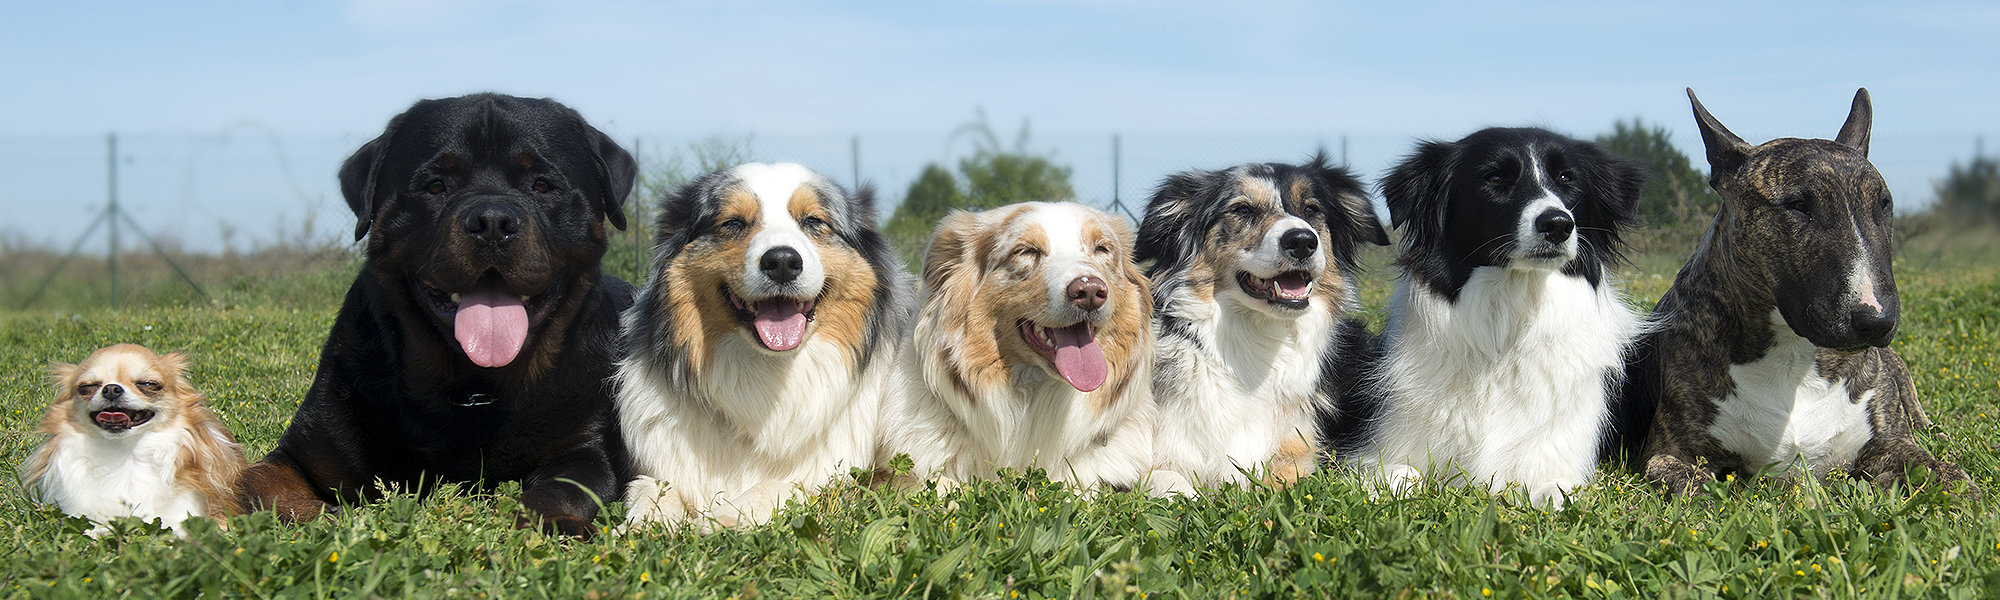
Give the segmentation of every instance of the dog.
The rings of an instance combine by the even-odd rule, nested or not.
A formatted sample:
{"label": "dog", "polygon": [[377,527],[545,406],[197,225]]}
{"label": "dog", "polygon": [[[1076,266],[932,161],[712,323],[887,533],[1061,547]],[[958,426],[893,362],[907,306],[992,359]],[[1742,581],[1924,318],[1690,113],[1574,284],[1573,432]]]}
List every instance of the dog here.
{"label": "dog", "polygon": [[358,218],[356,239],[367,238],[365,261],[328,335],[313,384],[273,452],[245,472],[242,488],[249,505],[291,520],[311,518],[336,505],[375,497],[377,482],[426,492],[436,482],[522,482],[520,525],[588,537],[600,503],[618,499],[627,469],[612,405],[610,379],[618,345],[618,315],[632,302],[632,286],[599,270],[610,227],[625,227],[621,204],[635,183],[636,164],[630,155],[571,109],[551,100],[481,94],[417,102],[345,162],[339,174],[343,195]]}
{"label": "dog", "polygon": [[876,428],[899,337],[910,312],[910,278],[877,228],[872,189],[849,194],[828,178],[795,164],[751,164],[707,174],[664,198],[659,206],[651,281],[623,319],[626,354],[617,371],[619,417],[637,477],[628,485],[628,526],[650,523],[683,524],[707,518],[725,527],[766,523],[786,500],[818,489],[854,468],[871,468],[877,441]]}
{"label": "dog", "polygon": [[1153,263],[1149,271],[1157,346],[1151,384],[1160,409],[1155,447],[1160,466],[1206,485],[1249,482],[1245,475],[1254,472],[1270,482],[1288,484],[1315,471],[1322,444],[1318,421],[1335,412],[1340,380],[1358,368],[1351,362],[1371,340],[1364,324],[1341,316],[1357,303],[1351,277],[1360,243],[1389,244],[1362,183],[1345,169],[1328,165],[1321,154],[1304,165],[1248,164],[1222,171],[1189,171],[1169,176],[1151,196],[1138,234],[1137,261]]}
{"label": "dog", "polygon": [[140,345],[119,344],[97,350],[79,365],[56,364],[51,373],[58,395],[45,414],[39,432],[48,437],[23,466],[24,480],[34,486],[43,500],[54,503],[66,514],[87,518],[98,524],[86,533],[95,538],[111,531],[107,521],[119,516],[159,522],[185,537],[185,519],[211,516],[226,528],[226,517],[243,512],[233,487],[246,462],[228,427],[207,408],[207,399],[185,379],[186,357],[178,352],[160,356]]}
{"label": "dog", "polygon": [[922,298],[917,320],[899,362],[904,372],[884,414],[882,464],[903,453],[911,458],[913,476],[936,479],[942,492],[970,480],[994,478],[999,469],[1044,469],[1051,479],[1091,488],[1142,489],[1152,493],[1192,493],[1187,479],[1171,472],[1154,473],[1153,443],[1156,411],[1150,384],[1153,341],[1147,281],[1132,262],[1134,237],[1129,224],[1081,204],[1029,202],[978,212],[955,212],[941,220],[927,250],[922,271]]}
{"label": "dog", "polygon": [[1653,311],[1662,328],[1648,336],[1632,359],[1620,428],[1632,467],[1675,494],[1695,494],[1721,474],[1755,474],[1773,466],[1788,474],[1846,471],[1886,488],[1894,487],[1911,467],[1927,467],[1942,484],[1971,483],[1964,469],[1935,458],[1916,443],[1915,432],[1930,425],[1906,365],[1891,346],[1899,321],[1899,298],[1892,270],[1893,205],[1886,183],[1867,158],[1872,118],[1870,95],[1862,88],[1854,98],[1849,116],[1834,140],[1783,138],[1752,146],[1728,130],[1688,91],[1711,169],[1710,185],[1724,201],[1709,232]]}
{"label": "dog", "polygon": [[1536,128],[1490,128],[1453,142],[1425,141],[1380,184],[1394,225],[1403,232],[1402,274],[1383,336],[1380,362],[1374,367],[1370,433],[1354,464],[1399,491],[1426,478],[1444,484],[1484,485],[1496,492],[1518,483],[1536,505],[1561,507],[1569,490],[1591,479],[1623,371],[1625,351],[1644,324],[1623,301],[1607,270],[1620,258],[1620,230],[1636,222],[1638,196],[1649,174],[1638,162],[1610,154],[1595,145]]}

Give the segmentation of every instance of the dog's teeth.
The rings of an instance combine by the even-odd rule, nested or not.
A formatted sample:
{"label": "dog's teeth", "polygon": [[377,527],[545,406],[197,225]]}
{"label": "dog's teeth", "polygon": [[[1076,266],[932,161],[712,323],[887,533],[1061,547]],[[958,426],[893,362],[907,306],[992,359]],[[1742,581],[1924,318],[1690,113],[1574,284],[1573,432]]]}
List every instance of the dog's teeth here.
{"label": "dog's teeth", "polygon": [[524,303],[525,303],[529,300],[530,296],[526,295],[522,295],[521,297],[520,295],[520,301]]}
{"label": "dog's teeth", "polygon": [[454,303],[459,303],[461,300],[461,293],[450,293],[450,301]]}

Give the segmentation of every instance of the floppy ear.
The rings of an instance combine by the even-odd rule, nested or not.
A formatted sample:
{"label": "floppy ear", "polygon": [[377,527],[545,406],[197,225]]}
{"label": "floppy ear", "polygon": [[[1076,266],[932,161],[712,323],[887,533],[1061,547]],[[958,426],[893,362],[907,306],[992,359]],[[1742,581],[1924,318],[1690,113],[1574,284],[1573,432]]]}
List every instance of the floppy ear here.
{"label": "floppy ear", "polygon": [[1850,112],[1835,141],[1859,150],[1864,157],[1868,156],[1872,122],[1872,103],[1868,90],[1860,87],[1853,101]]}
{"label": "floppy ear", "polygon": [[1392,226],[1404,230],[1407,242],[1414,245],[1425,245],[1442,230],[1451,173],[1457,162],[1456,144],[1436,141],[1425,141],[1408,157],[1383,178],[1379,186],[1391,215]]}
{"label": "floppy ear", "polygon": [[1591,169],[1585,182],[1590,197],[1598,199],[1610,220],[1619,225],[1627,226],[1636,224],[1638,220],[1638,206],[1644,186],[1653,174],[1641,161],[1608,152],[1600,146],[1586,142],[1587,147],[1600,158],[1596,161],[1585,161]]}
{"label": "floppy ear", "polygon": [[1360,240],[1379,245],[1388,245],[1390,241],[1387,232],[1382,226],[1362,183],[1347,168],[1328,165],[1324,149],[1320,149],[1306,166],[1319,187],[1333,197],[1328,199],[1334,206],[1340,209],[1338,214],[1345,220],[1349,230]]}
{"label": "floppy ear", "polygon": [[1190,170],[1170,175],[1158,185],[1147,203],[1144,216],[1135,238],[1134,262],[1155,261],[1154,270],[1163,262],[1175,262],[1187,249],[1195,246],[1203,232],[1197,228],[1187,226],[1188,221],[1199,218],[1201,199],[1210,186],[1208,182],[1215,177],[1215,172],[1202,170]]}
{"label": "floppy ear", "polygon": [[599,130],[586,124],[584,126],[594,152],[602,197],[598,199],[602,211],[612,225],[620,230],[626,230],[627,224],[621,208],[635,185],[638,167],[632,155]]}
{"label": "floppy ear", "polygon": [[1712,188],[1723,174],[1733,172],[1743,164],[1751,146],[1730,131],[1708,112],[1695,95],[1690,87],[1687,92],[1691,102],[1698,127],[1702,136],[1711,170],[1710,184]]}
{"label": "floppy ear", "polygon": [[366,143],[345,161],[339,171],[339,178],[344,198],[357,217],[355,240],[360,241],[371,228],[375,209],[379,207],[377,200],[378,175],[381,169],[387,147],[404,117],[398,114],[379,137]]}
{"label": "floppy ear", "polygon": [[976,272],[981,267],[964,263],[976,262],[976,249],[973,245],[986,220],[985,214],[956,210],[940,220],[927,249],[922,270],[924,283],[927,289],[938,290],[959,270],[969,268]]}

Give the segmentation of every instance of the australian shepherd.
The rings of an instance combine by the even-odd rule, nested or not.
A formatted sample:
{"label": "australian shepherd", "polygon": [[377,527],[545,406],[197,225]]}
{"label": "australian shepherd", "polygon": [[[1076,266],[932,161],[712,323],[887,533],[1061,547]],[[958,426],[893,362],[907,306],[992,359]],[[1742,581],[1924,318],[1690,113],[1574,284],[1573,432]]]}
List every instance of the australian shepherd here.
{"label": "australian shepherd", "polygon": [[1350,277],[1359,243],[1389,244],[1361,182],[1343,168],[1328,166],[1321,155],[1304,165],[1249,164],[1222,171],[1189,171],[1170,176],[1153,194],[1138,234],[1137,259],[1153,262],[1150,273],[1158,348],[1151,382],[1160,411],[1155,447],[1162,466],[1206,486],[1245,481],[1246,472],[1273,483],[1288,483],[1314,471],[1321,442],[1317,428],[1321,416],[1334,411],[1338,380],[1359,368],[1350,360],[1363,354],[1341,346],[1370,343],[1364,324],[1341,317],[1356,301]]}
{"label": "australian shepherd", "polygon": [[246,461],[227,427],[206,406],[207,399],[185,380],[185,357],[178,352],[160,356],[139,345],[121,344],[98,349],[79,365],[55,364],[52,377],[59,395],[47,411],[39,431],[48,438],[23,466],[25,480],[68,515],[86,517],[99,524],[88,533],[94,537],[110,531],[106,523],[117,516],[158,522],[184,535],[183,521],[192,517],[225,517],[242,512],[233,486]]}
{"label": "australian shepherd", "polygon": [[1149,378],[1153,345],[1146,279],[1131,262],[1133,237],[1128,223],[1075,203],[1023,203],[981,212],[955,212],[942,220],[925,256],[921,309],[900,363],[905,373],[884,418],[884,457],[908,453],[918,477],[936,477],[947,487],[962,481],[993,478],[999,468],[1043,468],[1050,478],[1089,487],[1189,492],[1186,480],[1171,473],[1152,477],[1155,408]]}
{"label": "australian shepherd", "polygon": [[651,280],[624,316],[626,356],[616,374],[619,417],[636,477],[626,491],[630,523],[686,523],[708,518],[723,526],[747,526],[769,521],[775,509],[797,494],[810,493],[852,468],[871,468],[884,385],[892,369],[899,330],[907,319],[909,278],[875,228],[876,215],[870,190],[850,194],[827,178],[798,165],[752,163],[708,174],[667,195],[659,206]]}
{"label": "australian shepherd", "polygon": [[1520,484],[1535,504],[1561,507],[1570,489],[1590,480],[1609,421],[1610,400],[1622,376],[1622,358],[1643,322],[1623,300],[1607,271],[1620,257],[1619,229],[1633,225],[1646,170],[1634,161],[1612,155],[1593,144],[1534,128],[1491,128],[1452,142],[1425,141],[1384,179],[1381,186],[1395,226],[1403,231],[1402,278],[1393,297],[1376,377],[1379,403],[1368,440],[1354,463],[1398,491],[1424,478],[1447,485],[1483,485],[1495,491]]}

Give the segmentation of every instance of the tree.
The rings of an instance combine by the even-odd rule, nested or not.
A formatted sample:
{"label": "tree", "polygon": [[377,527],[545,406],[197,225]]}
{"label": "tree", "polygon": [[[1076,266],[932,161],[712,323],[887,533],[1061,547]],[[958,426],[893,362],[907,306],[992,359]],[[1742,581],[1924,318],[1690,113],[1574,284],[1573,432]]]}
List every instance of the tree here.
{"label": "tree", "polygon": [[885,234],[911,270],[919,269],[935,223],[954,210],[982,210],[1026,201],[1068,201],[1076,197],[1070,183],[1071,167],[1055,163],[1050,157],[1034,153],[1028,149],[1030,127],[1025,118],[1012,149],[1001,146],[982,108],[974,120],[954,130],[947,142],[947,147],[962,136],[972,138],[974,152],[958,161],[956,174],[937,163],[927,164],[885,226]]}
{"label": "tree", "polygon": [[1652,178],[1641,193],[1640,212],[1646,223],[1645,234],[1634,240],[1644,245],[1681,245],[1702,235],[1722,202],[1708,185],[1706,173],[1694,167],[1690,159],[1671,143],[1671,134],[1663,127],[1649,127],[1636,117],[1629,122],[1617,120],[1611,133],[1598,135],[1595,141],[1613,153],[1642,161],[1652,171]]}
{"label": "tree", "polygon": [[1933,184],[1937,199],[1931,211],[1948,221],[1970,225],[1988,225],[2000,223],[2000,162],[1979,155],[1966,164],[1953,163],[1946,178]]}

